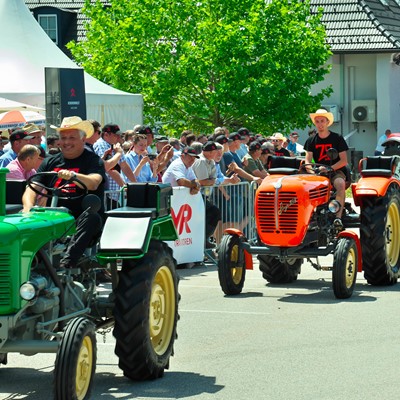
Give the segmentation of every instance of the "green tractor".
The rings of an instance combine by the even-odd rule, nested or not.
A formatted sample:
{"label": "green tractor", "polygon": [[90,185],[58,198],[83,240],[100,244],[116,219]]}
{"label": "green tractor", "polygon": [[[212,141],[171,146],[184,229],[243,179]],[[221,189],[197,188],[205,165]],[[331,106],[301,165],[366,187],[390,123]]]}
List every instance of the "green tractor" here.
{"label": "green tractor", "polygon": [[[177,239],[177,234],[170,213],[170,198],[172,191],[171,186],[152,184],[128,184],[126,206],[108,212],[101,238],[95,246],[96,255],[83,257],[77,268],[69,271],[60,269],[58,264],[69,237],[75,231],[75,220],[65,207],[35,207],[28,213],[18,213],[22,206],[6,204],[6,186],[12,187],[16,182],[6,181],[7,168],[0,168],[0,364],[6,364],[9,353],[19,353],[30,356],[40,353],[56,353],[54,376],[54,389],[55,399],[89,399],[96,363],[96,331],[103,332],[112,328],[116,342],[115,353],[119,360],[119,366],[126,377],[135,380],[155,379],[162,376],[173,353],[178,317],[178,279],[171,249],[163,242]],[[111,273],[112,284],[109,291],[99,291],[96,282],[96,272],[105,268]],[[59,195],[53,188],[47,188],[55,198]]]}

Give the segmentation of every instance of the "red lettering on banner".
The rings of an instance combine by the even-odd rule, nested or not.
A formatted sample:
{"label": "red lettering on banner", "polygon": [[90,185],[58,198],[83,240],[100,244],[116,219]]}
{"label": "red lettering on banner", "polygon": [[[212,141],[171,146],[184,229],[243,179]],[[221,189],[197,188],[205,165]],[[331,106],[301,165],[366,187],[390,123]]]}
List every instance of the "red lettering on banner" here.
{"label": "red lettering on banner", "polygon": [[175,225],[178,231],[178,234],[181,235],[185,227],[186,234],[187,233],[191,233],[188,222],[189,222],[192,216],[192,208],[187,204],[185,204],[180,207],[178,214],[176,215],[173,209],[171,207],[171,215]]}
{"label": "red lettering on banner", "polygon": [[332,148],[332,144],[317,144],[315,145],[316,149],[320,149],[319,158],[317,161],[319,162],[325,160],[329,160],[329,158],[327,155],[327,150],[331,148]]}

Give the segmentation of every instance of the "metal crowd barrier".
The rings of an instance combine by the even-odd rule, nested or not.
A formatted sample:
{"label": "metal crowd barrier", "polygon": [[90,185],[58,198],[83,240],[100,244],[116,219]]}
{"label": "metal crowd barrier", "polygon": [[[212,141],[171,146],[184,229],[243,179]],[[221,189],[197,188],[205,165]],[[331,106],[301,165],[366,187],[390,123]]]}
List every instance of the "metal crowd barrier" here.
{"label": "metal crowd barrier", "polygon": [[[237,184],[218,185],[202,188],[202,193],[210,202],[218,207],[221,213],[221,220],[218,224],[214,234],[217,244],[219,243],[226,228],[236,228],[243,232],[247,238],[252,243],[256,243],[257,237],[254,209],[255,194],[258,186],[256,182],[241,182]],[[121,190],[115,191],[106,190],[104,196],[104,202],[106,211],[126,205],[126,192],[124,188],[119,189]],[[206,256],[209,253],[205,252]]]}
{"label": "metal crowd barrier", "polygon": [[254,242],[257,237],[255,226],[254,206],[255,194],[258,185],[254,182],[241,182],[237,184],[218,185],[202,188],[202,192],[209,201],[220,209],[221,215],[221,220],[217,226],[214,236],[218,245],[223,235],[224,230],[228,228],[236,228],[243,232],[249,241]]}

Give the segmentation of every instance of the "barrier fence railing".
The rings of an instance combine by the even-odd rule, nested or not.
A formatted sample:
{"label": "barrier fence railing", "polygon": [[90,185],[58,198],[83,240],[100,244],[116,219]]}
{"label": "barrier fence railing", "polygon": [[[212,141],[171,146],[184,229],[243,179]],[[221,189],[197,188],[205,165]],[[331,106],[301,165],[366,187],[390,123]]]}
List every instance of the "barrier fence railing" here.
{"label": "barrier fence railing", "polygon": [[[221,213],[221,218],[213,235],[218,245],[226,228],[235,228],[243,232],[250,242],[255,243],[257,238],[256,226],[254,208],[255,194],[258,186],[256,182],[241,182],[236,184],[220,185],[211,186],[202,188],[202,192],[204,199],[208,199],[211,203],[218,207]],[[105,191],[104,198],[105,207],[106,211],[126,205],[126,192],[124,187],[117,191]]]}
{"label": "barrier fence railing", "polygon": [[223,235],[225,229],[230,228],[234,228],[243,232],[250,242],[256,239],[255,226],[254,207],[255,191],[257,187],[256,183],[241,182],[236,184],[220,185],[205,187],[202,188],[202,192],[211,203],[218,207],[221,213],[221,220],[218,224],[214,234],[217,243],[219,243]]}

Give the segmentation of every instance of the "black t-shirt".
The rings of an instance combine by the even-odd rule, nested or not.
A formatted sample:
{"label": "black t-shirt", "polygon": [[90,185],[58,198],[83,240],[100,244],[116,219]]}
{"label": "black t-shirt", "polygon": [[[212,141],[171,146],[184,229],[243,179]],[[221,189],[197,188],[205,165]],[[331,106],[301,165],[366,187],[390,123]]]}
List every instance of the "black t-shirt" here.
{"label": "black t-shirt", "polygon": [[338,153],[348,150],[348,146],[346,142],[343,137],[336,133],[330,131],[329,137],[324,138],[320,138],[318,134],[312,136],[307,139],[304,146],[305,151],[313,152],[313,158],[315,163],[326,165],[332,165],[339,161],[339,157],[333,160],[330,160],[327,155],[327,150],[331,148],[337,149]]}
{"label": "black t-shirt", "polygon": [[279,149],[275,148],[275,156],[283,156],[290,157],[290,153],[286,148],[282,147],[282,148],[278,150]]}
{"label": "black t-shirt", "polygon": [[[62,153],[59,153],[44,159],[37,172],[58,171],[64,169],[87,175],[96,173],[102,176],[103,180],[96,190],[87,192],[89,193],[97,195],[101,201],[102,207],[99,212],[100,214],[104,214],[104,190],[106,179],[104,164],[101,158],[96,154],[86,149],[84,149],[83,153],[78,157],[74,159],[65,159]],[[67,200],[60,198],[57,206],[63,206],[69,209],[76,219],[83,211],[81,205],[83,197]],[[34,181],[38,181],[49,187],[56,187],[65,182],[57,177],[51,176],[50,177],[43,176],[33,178]],[[64,189],[73,195],[76,189],[76,183],[71,183]]]}

